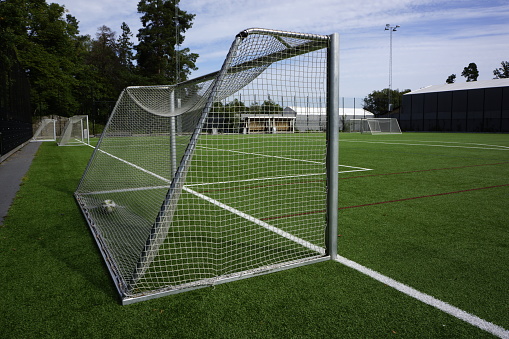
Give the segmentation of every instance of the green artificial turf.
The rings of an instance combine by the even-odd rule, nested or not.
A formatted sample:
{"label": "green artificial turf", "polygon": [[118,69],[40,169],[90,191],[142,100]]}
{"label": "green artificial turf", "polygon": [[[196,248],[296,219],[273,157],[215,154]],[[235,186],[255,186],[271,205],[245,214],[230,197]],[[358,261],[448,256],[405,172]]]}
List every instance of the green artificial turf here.
{"label": "green artificial turf", "polygon": [[[73,195],[92,151],[90,147],[60,147],[45,142],[41,147],[0,230],[0,314],[0,338],[118,337],[219,338],[305,338],[314,337],[363,338],[398,337],[413,338],[490,338],[490,334],[401,293],[337,262],[326,262],[124,306],[120,305],[118,295]],[[401,135],[369,136],[354,134],[341,135],[340,164],[368,168],[372,171],[344,173],[340,175],[339,254],[345,257],[505,328],[509,328],[509,302],[507,292],[509,250],[508,207],[509,150],[494,150],[477,144],[509,146],[509,136],[501,134],[461,134],[405,133]]]}

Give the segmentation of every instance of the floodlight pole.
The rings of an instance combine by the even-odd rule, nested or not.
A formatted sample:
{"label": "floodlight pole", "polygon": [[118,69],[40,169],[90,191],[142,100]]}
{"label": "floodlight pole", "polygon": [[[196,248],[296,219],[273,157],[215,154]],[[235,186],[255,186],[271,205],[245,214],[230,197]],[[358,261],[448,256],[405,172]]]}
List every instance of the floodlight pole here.
{"label": "floodlight pole", "polygon": [[397,30],[400,26],[399,25],[393,26],[389,25],[391,24],[386,24],[385,29],[385,30],[390,32],[390,48],[389,69],[389,83],[388,104],[388,111],[390,112],[392,109],[391,98],[392,100],[392,33]]}

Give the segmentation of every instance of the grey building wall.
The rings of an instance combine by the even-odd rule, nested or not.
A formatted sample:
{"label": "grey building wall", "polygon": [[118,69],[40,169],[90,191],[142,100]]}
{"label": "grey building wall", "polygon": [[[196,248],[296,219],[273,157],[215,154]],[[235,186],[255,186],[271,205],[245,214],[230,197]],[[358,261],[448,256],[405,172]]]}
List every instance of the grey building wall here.
{"label": "grey building wall", "polygon": [[442,131],[465,132],[509,132],[509,86],[503,87],[493,87],[468,89],[448,91],[427,92],[421,93],[409,93],[403,96],[403,102],[401,111],[398,118],[402,131]]}

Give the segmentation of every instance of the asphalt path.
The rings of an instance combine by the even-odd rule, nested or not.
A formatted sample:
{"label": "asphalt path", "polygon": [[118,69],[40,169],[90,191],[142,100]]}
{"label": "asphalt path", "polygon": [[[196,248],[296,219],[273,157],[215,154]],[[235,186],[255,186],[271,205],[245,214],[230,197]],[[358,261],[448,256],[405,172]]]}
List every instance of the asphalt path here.
{"label": "asphalt path", "polygon": [[26,174],[41,143],[39,142],[29,142],[19,150],[0,163],[0,225],[2,225],[4,219],[7,215],[9,209],[20,187],[23,178]]}

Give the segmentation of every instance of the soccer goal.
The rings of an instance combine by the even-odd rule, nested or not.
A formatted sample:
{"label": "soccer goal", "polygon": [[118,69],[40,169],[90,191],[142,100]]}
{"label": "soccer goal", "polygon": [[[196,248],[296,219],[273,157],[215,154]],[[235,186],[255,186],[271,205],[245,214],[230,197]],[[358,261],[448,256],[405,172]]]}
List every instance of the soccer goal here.
{"label": "soccer goal", "polygon": [[400,134],[402,133],[398,122],[396,118],[367,118],[363,119],[350,119],[350,132],[358,132],[366,134]]}
{"label": "soccer goal", "polygon": [[74,146],[89,145],[89,134],[88,115],[77,115],[69,118],[65,126],[61,136],[58,142],[58,146]]}
{"label": "soccer goal", "polygon": [[52,141],[56,141],[56,121],[57,120],[53,119],[43,118],[45,119],[42,119],[38,127],[31,140],[31,142],[39,142]]}
{"label": "soccer goal", "polygon": [[[318,35],[249,28],[236,36],[220,71],[171,86],[128,87],[121,94],[85,171],[75,194],[124,304],[240,279],[330,259],[336,257],[337,227],[338,128],[339,92],[338,34]],[[286,100],[320,107],[327,97],[328,132],[285,134],[245,134],[240,115],[249,111],[251,115],[269,92],[273,100],[270,105],[283,107]]]}

